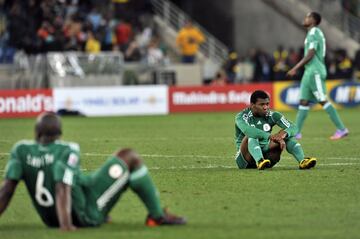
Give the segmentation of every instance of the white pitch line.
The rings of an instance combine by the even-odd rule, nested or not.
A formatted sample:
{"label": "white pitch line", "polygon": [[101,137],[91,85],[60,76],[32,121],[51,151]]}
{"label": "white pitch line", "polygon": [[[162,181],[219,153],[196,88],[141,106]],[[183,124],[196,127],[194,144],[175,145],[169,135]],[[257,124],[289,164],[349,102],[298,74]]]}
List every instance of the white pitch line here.
{"label": "white pitch line", "polygon": [[[211,164],[203,166],[193,165],[174,166],[168,167],[149,167],[149,170],[189,170],[208,169],[236,169],[239,167],[227,165],[213,165]],[[326,163],[323,164],[319,163],[317,167],[330,166],[347,166],[360,165],[360,163],[330,163],[326,164]],[[293,167],[295,166],[296,168],[296,165],[285,164],[283,165],[277,165],[273,167],[275,168]],[[85,171],[93,171],[97,169],[87,169],[85,168],[80,170]],[[0,170],[0,173],[4,173],[6,171],[4,170]]]}
{"label": "white pitch line", "polygon": [[[234,158],[234,156],[226,156],[206,155],[172,155],[152,154],[143,154],[140,156],[144,157],[153,158],[202,158],[225,159],[229,158],[230,159]],[[360,158],[356,157],[321,157],[318,159],[325,160],[348,160],[355,161],[360,160]],[[112,153],[94,153],[88,152],[90,153],[84,153],[82,154],[83,156],[94,157],[106,156],[105,157],[112,155]],[[292,157],[284,156],[283,155],[282,159],[293,159]],[[0,155],[5,156],[11,155],[8,153],[1,153],[0,151]]]}

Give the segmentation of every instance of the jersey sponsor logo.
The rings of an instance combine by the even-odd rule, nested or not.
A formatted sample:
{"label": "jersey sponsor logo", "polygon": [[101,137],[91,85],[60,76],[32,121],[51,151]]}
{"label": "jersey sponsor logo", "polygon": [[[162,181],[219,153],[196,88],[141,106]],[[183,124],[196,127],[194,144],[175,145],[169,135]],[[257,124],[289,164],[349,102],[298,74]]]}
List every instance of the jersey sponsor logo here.
{"label": "jersey sponsor logo", "polygon": [[299,84],[293,84],[288,87],[283,89],[280,93],[280,97],[281,101],[285,103],[285,104],[294,108],[297,108],[299,103],[300,93],[300,88]]}
{"label": "jersey sponsor logo", "polygon": [[257,125],[261,125],[262,124],[260,120],[259,122],[258,120]]}
{"label": "jersey sponsor logo", "polygon": [[78,163],[79,159],[77,155],[75,153],[71,153],[69,156],[67,164],[70,166],[75,167]]}
{"label": "jersey sponsor logo", "polygon": [[360,103],[360,83],[354,82],[347,82],[349,83],[344,83],[337,86],[333,88],[330,92],[330,98],[337,104],[338,104],[349,107],[354,107],[359,105]]}
{"label": "jersey sponsor logo", "polygon": [[271,130],[271,126],[270,125],[266,123],[266,124],[263,125],[263,130],[267,132]]}

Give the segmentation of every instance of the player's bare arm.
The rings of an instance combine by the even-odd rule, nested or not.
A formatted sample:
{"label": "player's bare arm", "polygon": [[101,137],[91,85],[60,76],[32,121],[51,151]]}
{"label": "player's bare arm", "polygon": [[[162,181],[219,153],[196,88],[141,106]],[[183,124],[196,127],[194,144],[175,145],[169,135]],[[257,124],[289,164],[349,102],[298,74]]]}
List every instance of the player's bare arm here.
{"label": "player's bare arm", "polygon": [[71,213],[71,186],[67,185],[63,183],[57,183],[56,186],[56,208],[58,219],[60,226],[60,230],[65,231],[72,231],[76,229],[72,222]]}
{"label": "player's bare arm", "polygon": [[18,181],[6,179],[3,183],[0,189],[0,215],[5,211],[14,193],[18,183]]}
{"label": "player's bare arm", "polygon": [[287,76],[291,77],[295,76],[298,70],[306,64],[313,58],[315,54],[315,50],[314,49],[310,49],[307,55],[300,60],[294,67],[287,72]]}

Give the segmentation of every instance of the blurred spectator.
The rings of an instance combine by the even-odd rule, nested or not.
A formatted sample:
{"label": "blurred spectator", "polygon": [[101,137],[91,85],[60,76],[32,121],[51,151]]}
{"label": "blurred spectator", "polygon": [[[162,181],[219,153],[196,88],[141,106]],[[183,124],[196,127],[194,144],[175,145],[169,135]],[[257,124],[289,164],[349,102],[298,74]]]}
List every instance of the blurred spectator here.
{"label": "blurred spectator", "polygon": [[140,61],[141,59],[141,53],[138,44],[135,40],[132,40],[129,45],[124,54],[125,61],[133,62],[136,61]]}
{"label": "blurred spectator", "polygon": [[228,78],[227,80],[226,73],[222,70],[220,70],[216,75],[215,77],[210,84],[211,85],[223,86],[227,84]]}
{"label": "blurred spectator", "polygon": [[177,46],[178,46],[182,56],[182,62],[185,63],[194,63],[195,61],[195,57],[199,49],[199,45],[205,41],[205,37],[204,36],[198,29],[193,26],[191,21],[189,19],[185,24],[183,28],[181,29],[180,30],[177,36],[176,41]]}
{"label": "blurred spectator", "polygon": [[286,73],[289,69],[288,62],[288,58],[289,54],[280,44],[277,49],[273,54],[274,63],[273,68],[273,76],[274,80],[281,80],[285,79]]}
{"label": "blurred spectator", "polygon": [[264,51],[260,49],[255,52],[255,54],[252,60],[253,61],[255,66],[254,73],[254,81],[259,82],[257,81],[263,82],[267,82],[272,80],[272,76],[271,57]]}
{"label": "blurred spectator", "polygon": [[337,78],[348,79],[350,79],[352,76],[353,71],[351,59],[347,56],[347,54],[345,50],[339,50],[337,53],[337,63],[336,72]]}
{"label": "blurred spectator", "polygon": [[147,51],[147,57],[146,59],[148,64],[154,65],[158,64],[162,64],[164,61],[164,54],[160,48],[159,47],[159,40],[157,39],[153,39],[149,45]]}
{"label": "blurred spectator", "polygon": [[37,32],[37,36],[41,39],[42,43],[42,44],[46,49],[47,47],[47,46],[52,44],[54,41],[54,35],[53,35],[55,31],[53,27],[52,27],[48,21],[44,21],[41,26],[38,30]]}
{"label": "blurred spectator", "polygon": [[89,30],[87,34],[88,38],[85,45],[85,51],[88,53],[94,54],[99,53],[101,49],[101,45],[99,41],[96,38],[93,32]]}
{"label": "blurred spectator", "polygon": [[238,64],[238,56],[236,52],[230,52],[230,53],[227,60],[224,65],[224,69],[227,76],[228,82],[229,83],[234,83],[237,75],[238,69],[239,71]]}
{"label": "blurred spectator", "polygon": [[116,28],[116,37],[119,48],[122,52],[125,52],[128,47],[130,42],[130,38],[131,38],[133,34],[131,33],[133,32],[132,27],[128,22],[124,21],[120,21]]}
{"label": "blurred spectator", "polygon": [[358,50],[357,50],[354,61],[354,65],[355,77],[357,80],[360,80],[360,49]]}
{"label": "blurred spectator", "polygon": [[87,17],[87,20],[91,23],[92,29],[95,33],[97,31],[100,26],[100,25],[102,21],[103,20],[101,15],[97,10],[96,8],[93,8],[91,12]]}

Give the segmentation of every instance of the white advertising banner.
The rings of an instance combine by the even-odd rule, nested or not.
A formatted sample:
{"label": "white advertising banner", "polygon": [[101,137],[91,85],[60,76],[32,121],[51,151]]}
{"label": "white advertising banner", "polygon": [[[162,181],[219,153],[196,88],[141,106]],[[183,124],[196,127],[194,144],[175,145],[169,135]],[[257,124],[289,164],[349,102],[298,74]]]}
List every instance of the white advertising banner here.
{"label": "white advertising banner", "polygon": [[143,115],[168,114],[168,87],[163,85],[158,86],[133,86],[111,87],[92,87],[70,88],[57,88],[53,89],[54,105],[56,111],[65,111],[79,113],[88,116],[100,116],[135,115]]}

